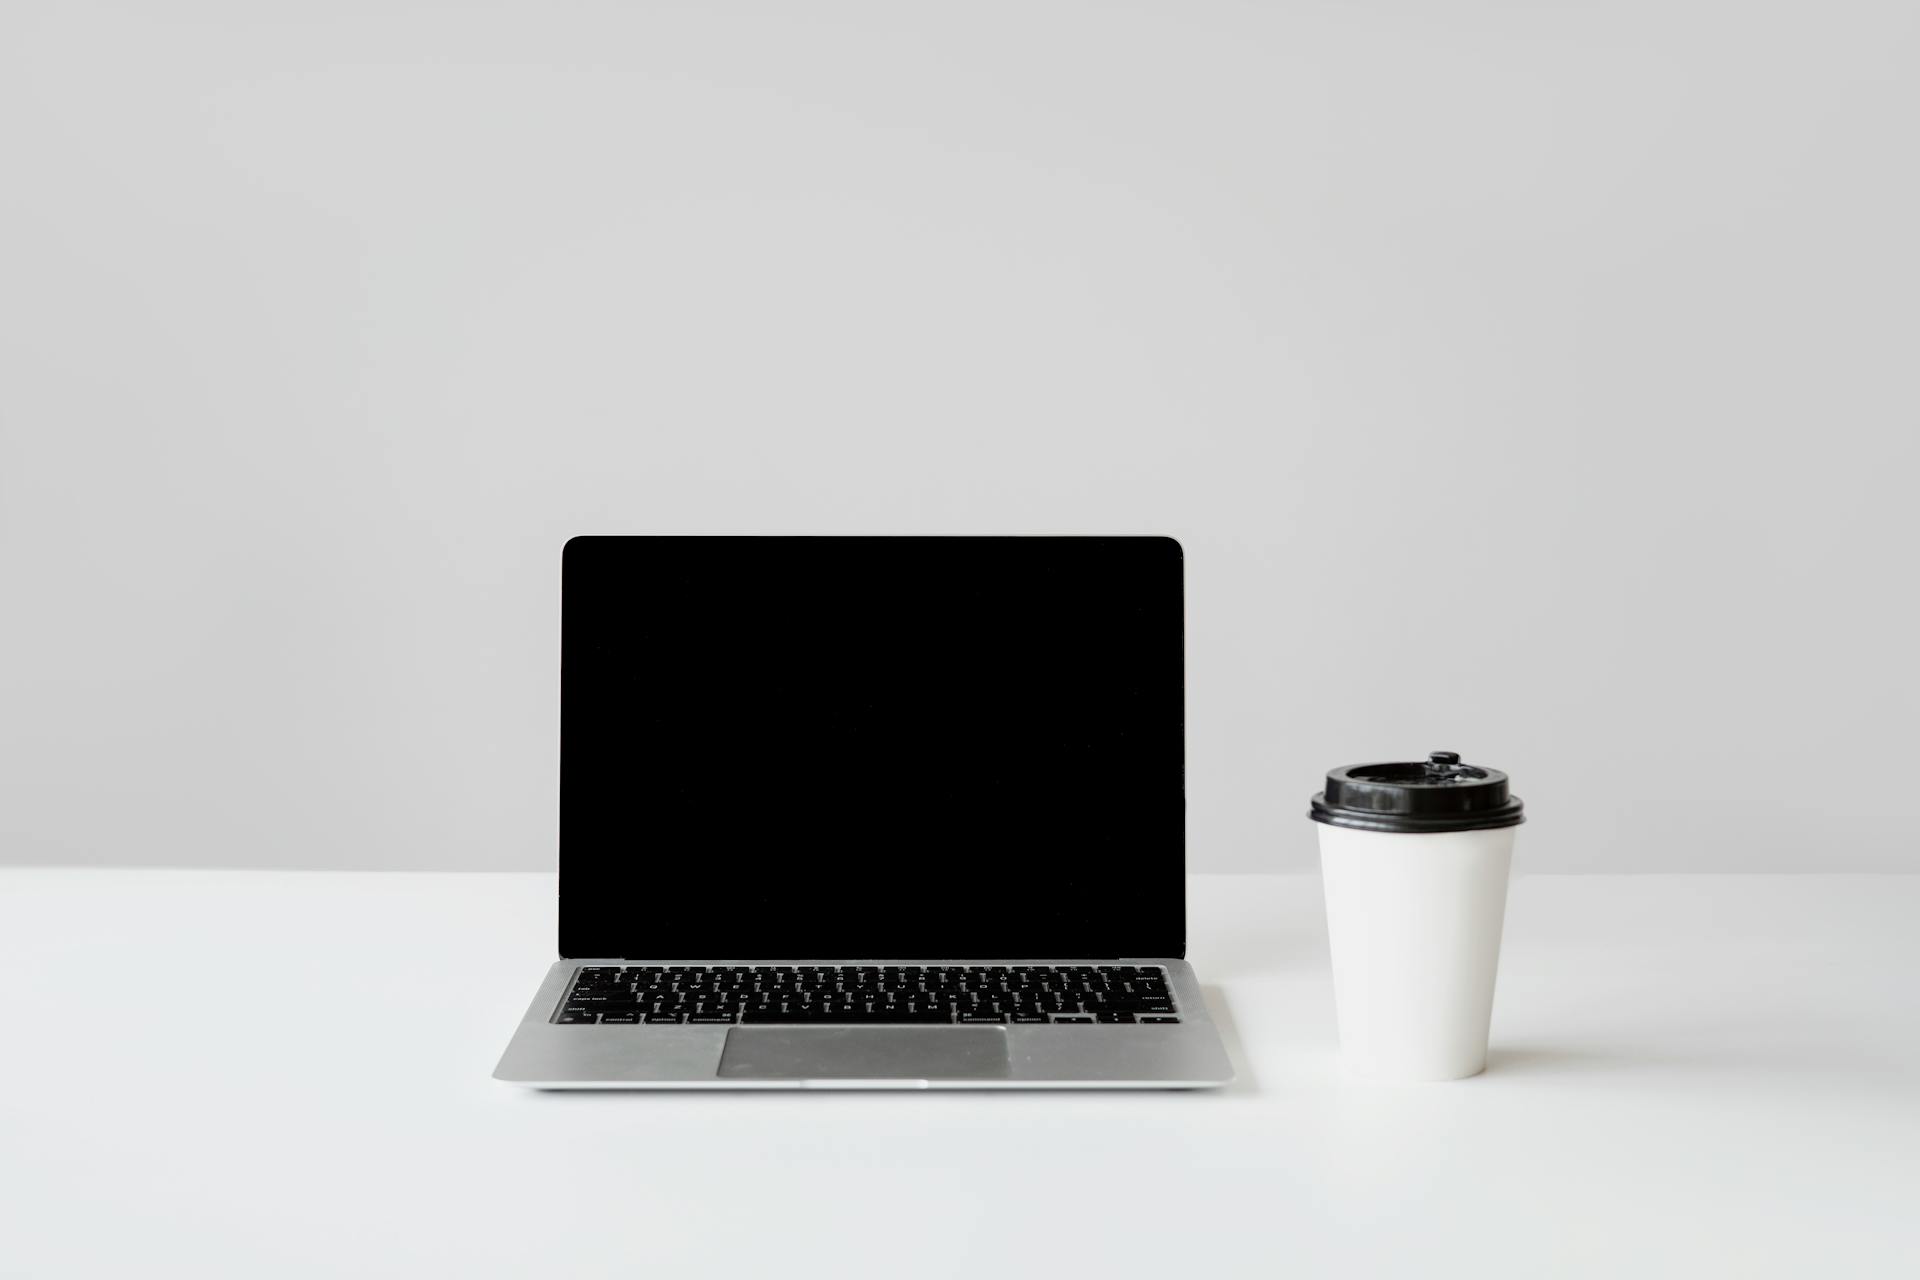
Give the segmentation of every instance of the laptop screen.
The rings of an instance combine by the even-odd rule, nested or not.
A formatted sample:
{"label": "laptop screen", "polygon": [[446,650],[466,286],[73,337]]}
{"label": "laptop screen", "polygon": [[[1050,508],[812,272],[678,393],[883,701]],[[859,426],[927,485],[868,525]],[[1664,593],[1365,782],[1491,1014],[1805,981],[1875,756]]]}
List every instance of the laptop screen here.
{"label": "laptop screen", "polygon": [[583,537],[564,552],[561,815],[561,955],[572,957],[773,960],[1062,958],[1184,955],[1182,574],[1180,545],[1164,538],[924,538]]}

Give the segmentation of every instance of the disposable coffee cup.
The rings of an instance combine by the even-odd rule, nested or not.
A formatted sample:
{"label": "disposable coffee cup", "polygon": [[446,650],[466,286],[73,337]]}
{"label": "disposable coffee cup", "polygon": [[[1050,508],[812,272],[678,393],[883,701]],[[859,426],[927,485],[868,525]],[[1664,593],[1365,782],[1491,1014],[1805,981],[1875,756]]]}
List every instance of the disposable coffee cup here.
{"label": "disposable coffee cup", "polygon": [[1484,1071],[1514,837],[1522,818],[1522,801],[1509,793],[1506,773],[1463,763],[1455,752],[1433,752],[1426,762],[1361,764],[1329,771],[1325,791],[1313,797],[1309,816],[1318,824],[1341,1054],[1352,1073],[1371,1079],[1408,1082],[1453,1080]]}

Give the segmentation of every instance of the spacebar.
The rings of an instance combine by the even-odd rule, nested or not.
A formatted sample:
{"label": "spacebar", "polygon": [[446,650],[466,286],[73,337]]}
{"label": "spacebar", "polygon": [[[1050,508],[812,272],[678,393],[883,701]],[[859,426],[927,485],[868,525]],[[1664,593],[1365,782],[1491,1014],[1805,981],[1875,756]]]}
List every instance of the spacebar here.
{"label": "spacebar", "polygon": [[951,1024],[953,1015],[943,1011],[912,1012],[898,1011],[863,1012],[826,1012],[810,1010],[791,1012],[750,1009],[742,1012],[740,1022],[747,1023],[900,1025],[915,1024]]}

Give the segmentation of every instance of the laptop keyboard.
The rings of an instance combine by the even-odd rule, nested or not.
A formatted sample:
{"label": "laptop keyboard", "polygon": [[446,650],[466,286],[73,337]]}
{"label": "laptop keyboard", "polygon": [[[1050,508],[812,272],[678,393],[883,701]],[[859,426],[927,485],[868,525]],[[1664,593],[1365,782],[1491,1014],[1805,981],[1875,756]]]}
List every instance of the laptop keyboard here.
{"label": "laptop keyboard", "polygon": [[554,1022],[565,1024],[732,1024],[736,1023],[931,1024],[1017,1024],[1178,1023],[1180,1019],[1161,966],[653,966],[580,968]]}

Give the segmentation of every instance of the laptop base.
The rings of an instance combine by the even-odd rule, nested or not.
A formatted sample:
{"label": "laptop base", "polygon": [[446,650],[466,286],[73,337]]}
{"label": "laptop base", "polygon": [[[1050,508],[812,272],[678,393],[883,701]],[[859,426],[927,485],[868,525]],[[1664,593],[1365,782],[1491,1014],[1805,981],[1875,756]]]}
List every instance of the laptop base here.
{"label": "laptop base", "polygon": [[[703,1025],[564,1025],[554,1020],[579,969],[648,963],[629,960],[565,960],[553,965],[493,1074],[502,1081],[539,1089],[782,1089],[1201,1088],[1227,1084],[1234,1074],[1191,967],[1183,960],[1164,957],[1101,961],[1163,968],[1181,1014],[1179,1023],[969,1026]],[[1086,963],[1072,959],[994,962],[1008,966]],[[776,964],[780,962],[709,960],[705,965]],[[855,960],[835,963],[878,965],[904,962]],[[983,962],[921,961],[927,965]]]}

